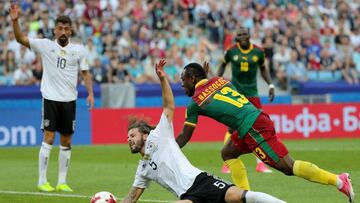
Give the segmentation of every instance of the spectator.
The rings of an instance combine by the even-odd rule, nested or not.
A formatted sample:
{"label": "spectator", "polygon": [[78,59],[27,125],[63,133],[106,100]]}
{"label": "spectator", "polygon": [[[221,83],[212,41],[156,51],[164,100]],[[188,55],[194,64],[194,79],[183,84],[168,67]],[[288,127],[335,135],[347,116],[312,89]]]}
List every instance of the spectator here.
{"label": "spectator", "polygon": [[[90,71],[92,75],[93,79],[94,82],[98,84],[107,82],[107,71],[106,67],[102,64],[100,59],[95,57],[94,62],[91,66],[90,64]],[[118,63],[118,61],[114,59],[114,60],[111,61],[111,63]]]}
{"label": "spectator", "polygon": [[273,60],[274,60],[274,64],[276,75],[278,82],[279,87],[285,90],[286,89],[287,89],[286,69],[285,67],[286,65],[290,60],[290,51],[288,47],[287,48],[284,44],[280,46],[277,51],[274,55]]}
{"label": "spectator", "polygon": [[85,23],[89,26],[93,25],[92,24],[91,21],[92,19],[96,19],[100,20],[102,16],[102,10],[98,7],[97,2],[97,0],[88,0],[86,4],[86,7],[83,14],[84,23]]}
{"label": "spectator", "polygon": [[19,66],[19,68],[15,70],[14,75],[15,85],[30,85],[35,83],[32,72],[29,67],[28,64],[22,63],[20,63]]}
{"label": "spectator", "polygon": [[130,61],[130,62],[126,68],[129,73],[132,82],[133,82],[137,84],[141,84],[145,82],[146,82],[146,76],[144,74],[144,69],[138,62],[135,58],[131,58]]}
{"label": "spectator", "polygon": [[350,41],[352,46],[354,47],[358,47],[360,44],[360,27],[356,27],[353,31],[350,36]]}
{"label": "spectator", "polygon": [[352,60],[354,61],[355,65],[356,74],[358,81],[360,78],[360,46],[356,47],[355,46],[354,53],[352,55]]}
{"label": "spectator", "polygon": [[55,27],[55,24],[52,18],[49,17],[49,11],[47,10],[43,10],[41,14],[41,20],[39,22],[39,28],[38,33],[39,33],[45,38],[53,39],[53,31]]}
{"label": "spectator", "polygon": [[159,57],[159,53],[157,52],[156,54],[156,52],[150,55],[145,59],[143,63],[144,67],[144,74],[146,78],[146,81],[150,83],[158,83],[160,82],[155,72],[154,68],[156,61]]}
{"label": "spectator", "polygon": [[307,81],[307,71],[305,66],[302,62],[298,61],[298,54],[296,50],[292,50],[291,53],[291,57],[289,63],[286,64],[286,74],[290,90],[293,90],[297,88],[299,82],[303,82]]}
{"label": "spectator", "polygon": [[332,71],[336,70],[336,66],[334,57],[329,50],[325,49],[323,49],[320,55],[320,70],[328,70]]}
{"label": "spectator", "polygon": [[15,56],[20,54],[20,44],[16,41],[13,31],[9,31],[8,34],[8,45],[7,49],[12,51],[15,55]]}
{"label": "spectator", "polygon": [[85,45],[85,55],[88,62],[89,66],[93,66],[96,59],[100,57],[98,53],[96,48],[93,43],[93,39],[92,38],[88,38],[87,43]]}
{"label": "spectator", "polygon": [[128,72],[124,63],[120,62],[118,63],[116,59],[113,64],[113,67],[112,65],[110,70],[109,68],[108,76],[108,80],[112,83],[127,83],[131,81],[131,78]]}
{"label": "spectator", "polygon": [[344,36],[340,39],[341,43],[338,47],[338,51],[339,50],[337,55],[336,62],[337,68],[339,68],[342,72],[344,79],[350,84],[357,84],[359,83],[358,78],[356,72],[355,66],[352,60],[352,56],[353,50],[351,46],[350,47],[350,42],[349,38],[350,37]]}
{"label": "spectator", "polygon": [[224,17],[223,13],[219,10],[217,5],[215,2],[211,2],[210,5],[211,10],[210,11],[208,14],[207,19],[207,26],[209,27],[210,35],[210,40],[215,43],[220,43],[222,39],[223,32],[222,27],[224,27],[224,23],[223,21]]}
{"label": "spectator", "polygon": [[36,85],[40,85],[41,83],[42,76],[43,74],[43,69],[41,60],[41,56],[37,54],[36,59],[33,65],[33,67],[34,67],[32,71],[34,84]]}
{"label": "spectator", "polygon": [[207,16],[210,11],[210,9],[209,2],[206,0],[198,0],[194,10],[194,16],[195,20],[197,23],[198,27],[205,29],[206,28],[206,24]]}
{"label": "spectator", "polygon": [[31,64],[35,61],[36,57],[35,53],[29,49],[24,46],[21,46],[19,54],[19,56],[16,56],[16,61],[21,61],[27,64]]}
{"label": "spectator", "polygon": [[314,52],[312,52],[309,54],[307,68],[310,70],[316,70],[316,71],[320,70],[321,66],[320,60],[319,59]]}
{"label": "spectator", "polygon": [[15,59],[15,55],[14,51],[10,50],[6,50],[4,51],[5,55],[5,59],[4,72],[5,75],[11,74],[10,75],[14,73],[18,66],[18,64],[17,64]]}

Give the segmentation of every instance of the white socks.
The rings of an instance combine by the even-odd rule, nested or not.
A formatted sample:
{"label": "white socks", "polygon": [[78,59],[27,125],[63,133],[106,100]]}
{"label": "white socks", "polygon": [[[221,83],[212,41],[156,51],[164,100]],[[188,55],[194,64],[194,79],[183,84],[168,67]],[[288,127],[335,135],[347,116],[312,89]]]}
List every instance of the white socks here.
{"label": "white socks", "polygon": [[[39,175],[38,186],[40,186],[46,183],[47,181],[47,170],[49,162],[50,154],[52,147],[52,145],[50,145],[44,142],[43,141],[39,152]],[[65,147],[60,145],[59,156],[59,168],[58,185],[61,184],[66,184],[66,180],[67,172],[69,167],[71,154],[71,147]]]}
{"label": "white socks", "polygon": [[262,162],[257,156],[256,159],[257,164]]}
{"label": "white socks", "polygon": [[246,203],[287,203],[283,201],[265,193],[259,192],[247,191],[245,195]]}
{"label": "white socks", "polygon": [[38,185],[40,186],[46,183],[47,181],[47,169],[49,161],[50,154],[52,147],[52,145],[50,145],[44,142],[43,141],[39,152],[39,176]]}
{"label": "white socks", "polygon": [[58,185],[62,184],[66,184],[66,180],[67,172],[69,167],[71,154],[71,147],[67,147],[63,146],[60,145],[59,158],[59,172],[58,181]]}

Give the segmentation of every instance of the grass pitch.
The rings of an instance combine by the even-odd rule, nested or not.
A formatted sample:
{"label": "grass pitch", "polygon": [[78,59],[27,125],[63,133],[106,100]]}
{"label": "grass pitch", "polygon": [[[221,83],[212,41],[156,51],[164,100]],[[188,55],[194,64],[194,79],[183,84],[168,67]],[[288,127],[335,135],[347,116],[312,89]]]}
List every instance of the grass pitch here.
{"label": "grass pitch", "polygon": [[[71,164],[68,176],[68,184],[74,189],[75,193],[57,193],[45,194],[37,192],[38,155],[39,147],[11,148],[0,148],[0,202],[19,203],[58,203],[89,202],[92,195],[100,191],[110,191],[120,200],[126,195],[131,187],[140,155],[134,155],[130,153],[127,145],[108,145],[106,146],[73,146]],[[360,194],[359,186],[360,182],[360,139],[328,140],[284,141],[294,159],[310,161],[322,168],[335,173],[349,172],[351,176],[355,193]],[[252,190],[265,192],[291,203],[311,203],[315,202],[326,203],[342,203],[347,202],[347,198],[333,187],[309,182],[297,177],[288,177],[276,171],[270,174],[259,174],[255,172],[255,157],[251,155],[246,155],[241,158],[247,167]],[[184,149],[185,154],[194,166],[213,173],[227,180],[231,180],[230,175],[220,173],[222,162],[220,155],[221,143],[189,143]],[[145,190],[140,202],[171,202],[177,199],[154,182],[149,189]],[[50,163],[48,171],[48,180],[54,187],[57,182],[58,166],[57,160],[59,149],[55,147],[51,152]]]}

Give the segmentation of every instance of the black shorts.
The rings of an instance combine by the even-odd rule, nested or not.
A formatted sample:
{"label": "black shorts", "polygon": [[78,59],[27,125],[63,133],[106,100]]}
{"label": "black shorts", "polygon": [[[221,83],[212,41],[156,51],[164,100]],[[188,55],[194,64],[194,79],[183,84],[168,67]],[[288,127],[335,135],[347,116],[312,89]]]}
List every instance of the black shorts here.
{"label": "black shorts", "polygon": [[201,172],[196,178],[193,184],[186,192],[187,193],[182,194],[180,198],[182,200],[190,200],[194,203],[226,203],[225,200],[225,196],[226,192],[230,187],[234,185],[227,182],[218,177],[213,176],[213,175],[206,172]]}
{"label": "black shorts", "polygon": [[53,131],[57,131],[62,134],[73,134],[73,133],[75,129],[76,101],[65,102],[61,102],[44,99],[43,97],[42,112],[41,130]]}

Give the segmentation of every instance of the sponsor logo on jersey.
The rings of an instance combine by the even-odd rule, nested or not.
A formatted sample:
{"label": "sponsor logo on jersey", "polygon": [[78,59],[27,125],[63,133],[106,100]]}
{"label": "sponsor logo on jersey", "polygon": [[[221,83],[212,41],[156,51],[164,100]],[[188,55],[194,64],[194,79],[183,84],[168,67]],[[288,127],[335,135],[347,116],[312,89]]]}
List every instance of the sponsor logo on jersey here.
{"label": "sponsor logo on jersey", "polygon": [[66,54],[65,50],[60,50],[60,54],[59,52],[60,56],[64,57]]}
{"label": "sponsor logo on jersey", "polygon": [[243,61],[244,60],[248,60],[248,56],[242,56]]}
{"label": "sponsor logo on jersey", "polygon": [[239,58],[238,54],[237,56],[236,54],[233,58],[234,61],[237,61]]}
{"label": "sponsor logo on jersey", "polygon": [[145,154],[152,154],[157,150],[157,146],[152,141],[148,140],[146,144],[145,150]]}
{"label": "sponsor logo on jersey", "polygon": [[258,61],[258,57],[257,56],[253,56],[252,59],[255,63],[256,62]]}

